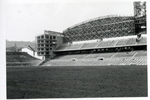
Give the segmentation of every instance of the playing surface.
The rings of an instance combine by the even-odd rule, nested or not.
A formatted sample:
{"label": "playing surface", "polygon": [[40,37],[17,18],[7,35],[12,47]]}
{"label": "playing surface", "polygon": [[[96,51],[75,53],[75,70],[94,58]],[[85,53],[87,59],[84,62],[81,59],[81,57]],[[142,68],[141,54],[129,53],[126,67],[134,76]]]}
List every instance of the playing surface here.
{"label": "playing surface", "polygon": [[147,90],[147,66],[137,66],[133,65],[131,66],[90,66],[86,67],[80,66],[56,67],[42,67],[44,66],[38,67],[7,67],[7,98],[9,99],[22,98],[72,98],[93,97],[145,97],[148,95]]}

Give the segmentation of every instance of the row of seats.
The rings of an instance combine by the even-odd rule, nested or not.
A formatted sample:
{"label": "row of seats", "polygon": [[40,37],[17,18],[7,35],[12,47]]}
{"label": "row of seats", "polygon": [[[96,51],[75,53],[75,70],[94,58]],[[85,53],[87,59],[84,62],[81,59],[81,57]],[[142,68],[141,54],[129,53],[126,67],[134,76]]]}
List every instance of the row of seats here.
{"label": "row of seats", "polygon": [[89,48],[94,48],[95,47],[100,43],[96,42],[94,43],[86,43],[81,47],[82,49]]}
{"label": "row of seats", "polygon": [[114,57],[112,58],[121,57],[125,57],[123,58],[127,57],[131,57],[135,56],[136,57],[147,56],[147,51],[142,51],[144,50],[140,51],[134,51],[128,52],[130,51],[124,52],[115,52],[101,53],[94,53],[80,54],[75,54],[65,55],[61,55],[55,58],[56,60],[61,59],[74,59],[72,58],[79,59],[86,59],[101,58],[107,58]]}
{"label": "row of seats", "polygon": [[71,61],[69,60],[52,60],[48,61],[41,66],[65,66],[67,62],[68,63]]}
{"label": "row of seats", "polygon": [[147,51],[137,51],[136,55],[134,56],[137,57],[143,57],[147,56]]}
{"label": "row of seats", "polygon": [[140,58],[142,57],[138,58],[140,57],[134,57],[136,58],[132,58],[128,59],[130,58],[125,59],[127,58],[122,58],[110,59],[100,60],[94,63],[93,65],[104,65],[102,66],[107,65],[147,65],[147,58],[146,57]]}
{"label": "row of seats", "polygon": [[18,63],[21,59],[24,60],[34,60],[32,59],[37,60],[37,58],[33,57],[27,53],[25,52],[6,52],[6,59],[9,59],[7,61],[9,62],[10,59],[15,60],[15,59],[19,60]]}
{"label": "row of seats", "polygon": [[85,59],[75,60],[52,60],[42,65],[45,66],[99,66],[103,65],[101,66],[114,65],[147,65],[147,58],[145,57],[136,57],[132,58],[114,58],[116,59],[112,58],[106,58],[102,60],[91,59],[89,60]]}
{"label": "row of seats", "polygon": [[39,60],[31,60],[27,62],[8,62],[7,61],[6,66],[20,66],[18,67],[23,66],[37,66],[42,62]]}
{"label": "row of seats", "polygon": [[89,54],[74,54],[70,55],[66,55],[61,58],[62,59],[70,59],[74,58],[77,59],[81,59],[88,55]]}
{"label": "row of seats", "polygon": [[114,58],[117,57],[131,57],[135,55],[136,53],[136,51],[132,51],[134,52],[118,52],[113,56]]}
{"label": "row of seats", "polygon": [[78,49],[84,44],[70,44],[64,49],[67,50],[74,49]]}
{"label": "row of seats", "polygon": [[5,65],[8,66],[10,67],[11,66],[30,66],[32,64],[30,63],[15,63],[9,62]]}
{"label": "row of seats", "polygon": [[120,46],[128,44],[126,43],[131,39],[122,39],[124,40],[119,40],[117,44],[116,45],[116,46]]}
{"label": "row of seats", "polygon": [[64,50],[79,49],[84,49],[99,48],[109,47],[120,46],[129,45],[142,44],[146,44],[147,42],[147,38],[146,37],[142,37],[140,41],[138,42],[136,42],[136,38],[130,38],[126,39],[114,40],[102,41],[98,41],[94,43],[88,43],[74,44],[66,44],[61,46],[56,49],[57,50]]}
{"label": "row of seats", "polygon": [[9,62],[21,62],[33,60],[38,60],[36,58],[32,58],[32,57],[24,55],[8,55],[10,56],[6,55],[6,61]]}
{"label": "row of seats", "polygon": [[137,43],[135,38],[131,38],[127,39],[119,40],[117,44],[115,45],[118,46],[128,45],[137,44],[146,44],[147,42],[147,38],[146,37],[142,37],[140,41],[138,42]]}
{"label": "row of seats", "polygon": [[79,66],[97,65],[95,66],[100,65],[129,65],[133,64],[140,65],[146,65],[147,63],[147,51],[134,51],[130,52],[122,52],[106,53],[99,53],[83,54],[66,55],[65,57],[65,54],[62,58],[58,59],[55,59],[48,61],[47,62],[42,65],[44,66],[51,66],[49,65],[54,66],[74,66],[81,65]]}
{"label": "row of seats", "polygon": [[56,60],[62,59],[60,60],[67,59],[88,59],[101,57],[105,58],[109,58],[115,54],[115,52],[111,52],[113,53],[95,53],[81,54],[75,54],[65,55],[61,55],[57,57],[53,58]]}
{"label": "row of seats", "polygon": [[101,58],[99,57],[105,58],[109,58],[115,54],[115,52],[111,52],[113,53],[95,53],[89,54],[89,55],[85,57],[85,59],[98,58],[98,57]]}
{"label": "row of seats", "polygon": [[37,65],[42,61],[38,59],[33,57],[28,54],[24,52],[6,52],[6,58],[7,66],[22,66],[33,65]]}
{"label": "row of seats", "polygon": [[119,41],[110,40],[108,41],[101,41],[97,47],[110,47],[115,46],[115,44]]}

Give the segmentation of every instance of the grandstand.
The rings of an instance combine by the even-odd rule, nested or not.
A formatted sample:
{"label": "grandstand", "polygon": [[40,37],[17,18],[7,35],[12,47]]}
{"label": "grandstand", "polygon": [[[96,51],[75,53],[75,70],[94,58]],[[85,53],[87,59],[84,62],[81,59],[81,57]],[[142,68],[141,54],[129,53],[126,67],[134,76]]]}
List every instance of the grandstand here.
{"label": "grandstand", "polygon": [[134,51],[119,52],[101,53],[97,53],[81,54],[64,55],[62,56],[64,57],[55,58],[57,59],[52,59],[43,64],[43,66],[78,66],[76,65],[81,66],[93,66],[110,65],[133,65],[131,64],[138,65],[147,65],[147,51],[141,50],[136,50]]}
{"label": "grandstand", "polygon": [[16,99],[21,98],[25,99],[38,98],[67,98],[108,97],[148,97],[147,84],[147,42],[146,19],[146,14],[142,15],[139,10],[140,6],[141,6],[140,2],[135,2],[135,16],[108,16],[100,17],[85,21],[70,27],[65,30],[61,33],[47,30],[44,31],[44,34],[36,36],[37,43],[36,44],[36,48],[38,56],[42,56],[43,60],[37,59],[25,52],[20,52],[20,50],[15,47],[11,47],[6,49],[6,60],[8,68],[7,69],[7,99]]}
{"label": "grandstand", "polygon": [[[110,15],[91,19],[77,24],[66,29],[61,33],[47,30],[44,31],[44,34],[37,36],[36,35],[37,42],[36,47],[37,45],[37,53],[39,56],[43,56],[44,60],[40,63],[36,64],[37,65],[50,66],[48,65],[55,66],[63,66],[82,65],[86,65],[86,66],[90,65],[94,66],[101,65],[118,65],[127,64],[125,65],[135,64],[139,65],[141,60],[141,65],[146,65],[147,59],[147,44],[146,21],[146,11],[140,10],[142,13],[138,13],[138,9],[144,9],[146,8],[142,8],[140,3],[135,1],[134,5],[135,15],[133,16],[126,16]],[[18,60],[17,56],[14,53],[13,58],[15,58],[11,60],[11,58],[7,57],[7,62],[27,62],[30,60],[36,60],[34,59],[22,58],[22,55],[19,54],[18,57],[22,59]],[[144,2],[143,4],[145,6],[146,6]]]}
{"label": "grandstand", "polygon": [[[114,59],[119,59],[114,61],[118,61],[118,64],[125,64],[129,65],[125,62],[131,62],[132,65],[132,58],[136,60],[133,64],[139,64],[136,59],[143,58],[143,61],[146,60],[147,54],[147,47],[146,14],[146,2],[134,2],[134,16],[128,16],[112,15],[102,16],[84,21],[76,24],[65,29],[62,33],[60,32],[56,32],[48,30],[44,30],[44,34],[37,36],[36,37],[36,48],[38,56],[42,56],[43,60],[45,60],[38,63],[38,59],[36,59],[22,52],[21,54],[17,48],[16,50],[16,43],[14,47],[10,47],[6,49],[7,66],[8,65],[10,64],[7,63],[14,63],[14,62],[19,64],[21,63],[25,65],[29,62],[29,65],[40,65],[47,66],[47,64],[53,65],[53,64],[52,62],[57,63],[61,62],[60,65],[68,65],[70,64],[72,65],[76,63],[84,65],[88,64],[88,62],[91,62],[90,65],[97,65],[102,63],[105,64],[104,62],[109,62],[111,63],[105,63],[108,64],[112,65],[114,64],[107,60],[111,60],[113,62]],[[28,45],[32,45],[33,48],[35,48],[35,45],[28,41]],[[24,42],[21,42],[17,44],[21,47],[23,43]],[[35,60],[35,64],[31,64],[31,62],[34,62]],[[145,64],[146,66],[146,63],[142,63],[140,64]],[[54,65],[58,65],[60,64],[54,64]],[[8,42],[10,41],[5,41]]]}
{"label": "grandstand", "polygon": [[[65,31],[63,33],[65,37],[66,34],[66,38],[68,35],[71,41],[72,40],[73,41],[64,42],[57,44],[59,45],[58,47],[55,43],[56,47],[53,51],[53,55],[50,55],[49,59],[47,59],[41,64],[39,65],[48,66],[91,66],[112,65],[147,65],[147,41],[146,28],[145,30],[138,33],[135,32],[134,21],[133,17],[108,16],[110,17],[100,18],[99,18],[84,22],[69,28]],[[84,26],[90,27],[88,29],[94,28],[96,26],[92,26],[91,27],[91,22],[96,24],[92,24],[97,26],[96,22],[100,24],[98,26],[102,27],[101,28],[105,26],[106,29],[102,30],[104,34],[98,31],[97,30],[94,34],[89,32],[88,36],[88,40],[86,37],[84,33],[83,32],[85,31]],[[105,30],[111,28],[109,27],[113,27],[113,31],[112,29],[111,31]],[[97,38],[97,34],[99,34],[99,38]],[[128,26],[127,24],[126,22],[128,22]],[[76,30],[76,34],[74,30]],[[79,35],[80,33],[80,36],[76,36]],[[117,24],[120,23],[122,24]],[[123,24],[125,25],[120,25]],[[130,33],[132,34],[127,34]]]}
{"label": "grandstand", "polygon": [[77,41],[70,43],[71,42],[66,43],[62,43],[62,45],[58,46],[54,51],[53,49],[53,53],[55,56],[53,58],[45,59],[45,61],[42,61],[31,56],[24,52],[7,52],[6,54],[7,62],[7,66],[35,66],[39,65],[46,66],[94,66],[121,65],[147,65],[147,36],[148,35],[139,33],[140,35],[140,39],[138,35],[126,36],[119,37],[105,38],[102,40],[97,40]]}
{"label": "grandstand", "polygon": [[114,47],[127,46],[142,45],[146,45],[147,43],[146,44],[147,39],[145,34],[143,34],[141,40],[137,42],[136,41],[136,37],[137,37],[136,35],[132,36],[121,37],[111,38],[104,39],[103,41],[98,41],[92,42],[88,41],[87,43],[82,42],[78,42],[77,44],[77,42],[70,44],[64,44],[57,48],[56,49],[55,51],[63,51],[74,50],[78,49],[77,50],[89,49],[98,48],[107,48]]}
{"label": "grandstand", "polygon": [[[137,42],[136,41],[136,36],[117,37],[112,39],[110,38],[103,41],[99,41],[84,43],[74,43],[70,45],[63,45],[64,48],[59,48],[54,51],[58,55],[54,58],[50,60],[43,64],[43,66],[50,66],[48,65],[55,66],[78,66],[76,65],[85,66],[89,66],[108,65],[133,65],[131,64],[138,65],[147,65],[147,53],[146,49],[147,49],[146,43],[147,45],[146,39],[147,39],[145,34],[143,34],[141,40]],[[71,48],[70,50],[67,48]]]}
{"label": "grandstand", "polygon": [[6,52],[6,58],[7,66],[35,66],[39,65],[40,62],[41,64],[41,60],[33,57],[31,56],[25,52]]}
{"label": "grandstand", "polygon": [[[49,59],[42,65],[45,66],[78,66],[76,65],[85,66],[89,66],[108,65],[133,65],[131,64],[138,65],[147,65],[147,42],[147,36],[148,35],[139,33],[141,37],[139,39],[137,35],[128,36],[118,37],[109,38],[105,38],[102,40],[96,40],[92,41],[88,40],[89,41],[76,41],[72,43],[64,43],[54,50],[54,52],[56,55],[54,58],[49,60]],[[137,40],[138,38],[138,42]]]}

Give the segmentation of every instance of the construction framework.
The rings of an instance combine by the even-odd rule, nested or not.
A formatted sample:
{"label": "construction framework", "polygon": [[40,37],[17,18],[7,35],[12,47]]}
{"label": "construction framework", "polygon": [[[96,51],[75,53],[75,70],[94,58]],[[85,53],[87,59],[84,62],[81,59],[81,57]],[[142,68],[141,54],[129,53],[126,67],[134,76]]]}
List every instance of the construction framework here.
{"label": "construction framework", "polygon": [[83,22],[68,28],[64,31],[63,30],[63,35],[66,36],[67,36],[73,41],[80,41],[87,40],[100,39],[114,37],[128,36],[136,34],[135,33],[135,28],[134,17],[132,16],[104,16],[106,17],[101,17]]}
{"label": "construction framework", "polygon": [[[97,41],[102,40],[105,38],[120,37],[134,35],[138,34],[143,31],[143,34],[146,34],[146,2],[134,2],[134,16],[124,16],[112,15],[100,17],[93,19],[85,21],[70,27],[63,31],[63,33],[46,30],[43,32],[45,33],[36,37],[37,41],[37,47],[38,55],[41,56],[45,56],[46,60],[48,58],[53,58],[55,55],[54,51],[60,47],[66,47],[62,45],[67,45],[67,46],[72,44],[72,42],[77,41],[95,40]],[[76,48],[75,48],[75,49],[79,50]]]}
{"label": "construction framework", "polygon": [[138,35],[139,32],[146,31],[146,26],[147,28],[146,23],[146,2],[134,2],[134,10],[135,24],[135,31]]}

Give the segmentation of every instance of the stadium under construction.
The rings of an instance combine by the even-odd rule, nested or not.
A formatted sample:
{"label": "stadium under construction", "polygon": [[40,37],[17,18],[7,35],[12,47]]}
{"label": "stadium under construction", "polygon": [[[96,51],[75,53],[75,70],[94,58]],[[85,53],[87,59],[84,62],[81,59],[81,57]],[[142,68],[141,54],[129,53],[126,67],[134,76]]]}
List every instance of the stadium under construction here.
{"label": "stadium under construction", "polygon": [[33,45],[27,47],[39,56],[43,57],[43,60],[36,59],[32,59],[32,57],[23,52],[16,52],[16,46],[9,49],[15,48],[15,52],[6,52],[7,66],[12,66],[21,65],[25,66],[32,65],[36,66],[40,65],[45,66],[74,66],[78,65],[83,66],[114,65],[147,65],[147,47],[146,14],[146,2],[134,2],[134,16],[126,16],[110,15],[91,19],[66,28],[62,33],[46,30],[45,30],[43,35],[36,36],[36,48],[34,49]]}
{"label": "stadium under construction", "polygon": [[98,65],[132,65],[130,64],[139,65],[147,65],[147,44],[146,21],[146,3],[144,2],[134,2],[134,16],[113,16],[109,15],[109,16],[100,17],[79,23],[64,30],[63,33],[56,32],[45,30],[44,34],[36,37],[37,39],[37,47],[38,55],[41,56],[45,56],[45,60],[39,65],[50,66],[70,66],[70,65],[74,66],[81,65],[85,66]]}
{"label": "stadium under construction", "polygon": [[[31,54],[36,54],[42,58],[42,60],[30,55],[26,52],[19,50],[23,48],[17,48],[17,44],[15,47],[7,48],[6,56],[7,70],[7,99],[21,99],[44,98],[78,98],[117,97],[148,97],[147,65],[147,36],[146,13],[146,2],[134,2],[134,16],[117,16],[112,15],[101,17],[96,18],[88,20],[67,28],[61,33],[48,30],[44,30],[44,34],[36,36],[36,45],[31,43],[26,44],[26,48],[24,50],[32,51]],[[20,42],[20,46],[24,45]]]}

